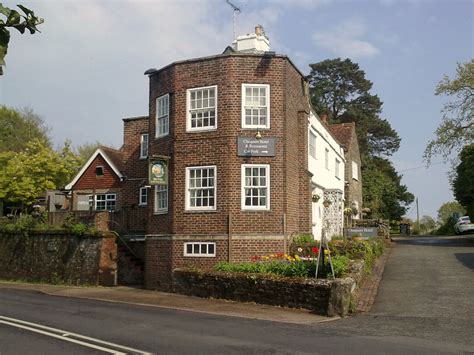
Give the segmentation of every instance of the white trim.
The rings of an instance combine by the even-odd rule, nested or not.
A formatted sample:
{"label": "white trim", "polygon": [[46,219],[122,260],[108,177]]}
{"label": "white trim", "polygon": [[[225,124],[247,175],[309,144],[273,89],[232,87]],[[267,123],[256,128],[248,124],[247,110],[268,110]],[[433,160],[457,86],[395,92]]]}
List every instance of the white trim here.
{"label": "white trim", "polygon": [[[160,138],[169,135],[170,119],[170,97],[169,93],[167,93],[156,98],[155,103],[155,138]],[[158,100],[163,99],[166,97],[167,99],[167,115],[165,115],[158,117]],[[168,130],[164,133],[158,134],[158,119],[167,116],[168,122]]]}
{"label": "white trim", "polygon": [[[217,130],[218,126],[218,85],[212,85],[210,86],[191,88],[186,90],[186,132],[193,132],[212,131]],[[206,89],[214,89],[215,93],[215,103],[214,107],[215,111],[215,122],[214,126],[198,127],[191,127],[190,101],[190,93],[193,91],[204,90]]]}
{"label": "white trim", "polygon": [[[314,159],[317,159],[317,138],[316,134],[310,129],[309,128],[308,146],[308,155]],[[313,144],[314,155],[312,155],[311,146],[311,138],[314,137],[314,146]]]}
{"label": "white trim", "polygon": [[[247,211],[261,211],[270,210],[270,185],[271,187],[270,178],[270,164],[242,164],[241,167],[241,209]],[[256,168],[262,168],[262,167],[266,169],[266,187],[267,191],[266,202],[266,206],[246,206],[245,203],[245,167]]]}
{"label": "white trim", "polygon": [[[184,243],[183,244],[183,256],[188,257],[216,257],[216,243],[214,242],[186,242]],[[210,254],[211,253],[201,253],[201,246],[203,245],[213,245],[214,249],[214,252]],[[187,251],[187,247],[188,245],[192,245],[193,252],[189,253]],[[198,253],[194,253],[194,245],[199,245],[199,251]],[[206,252],[208,249],[208,247],[206,247]]]}
{"label": "white trim", "polygon": [[79,172],[70,183],[65,186],[66,191],[67,190],[71,190],[72,188],[89,167],[98,155],[100,154],[118,177],[121,180],[125,179],[118,169],[107,156],[105,152],[100,148],[98,148],[89,159],[83,166]]}
{"label": "white trim", "polygon": [[[139,206],[147,206],[148,204],[148,187],[140,187],[139,192]],[[147,192],[145,194],[146,198],[146,202],[142,202],[142,191],[143,191]]]}
{"label": "white trim", "polygon": [[[359,178],[359,170],[358,163],[352,160],[352,179],[357,180],[358,182]],[[355,175],[354,173],[355,170]]]}
{"label": "white trim", "polygon": [[[148,157],[149,147],[149,133],[141,133],[140,136],[140,154],[139,158],[141,159],[145,159]],[[145,135],[147,136],[146,155],[143,155],[144,146],[143,141],[144,141],[144,137]]]}
{"label": "white trim", "polygon": [[[217,165],[208,165],[206,166],[192,166],[186,167],[185,176],[185,211],[215,211],[217,208]],[[208,169],[213,167],[214,171],[214,206],[210,206],[192,207],[190,205],[189,182],[189,175],[190,169]]]}
{"label": "white trim", "polygon": [[[247,129],[270,129],[270,84],[254,84],[242,83],[241,86],[241,124],[242,128]],[[264,87],[266,90],[266,102],[267,114],[266,125],[247,125],[245,122],[245,87]]]}

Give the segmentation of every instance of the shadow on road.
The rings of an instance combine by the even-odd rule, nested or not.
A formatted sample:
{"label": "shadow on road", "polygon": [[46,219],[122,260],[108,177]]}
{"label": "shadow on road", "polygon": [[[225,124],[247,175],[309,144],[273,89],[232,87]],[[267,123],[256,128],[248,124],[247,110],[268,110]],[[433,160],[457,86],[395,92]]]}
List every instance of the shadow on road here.
{"label": "shadow on road", "polygon": [[470,235],[468,236],[452,236],[448,237],[440,236],[417,236],[398,238],[392,238],[392,241],[397,244],[404,245],[418,245],[423,246],[446,247],[474,247],[474,235]]}
{"label": "shadow on road", "polygon": [[455,256],[463,265],[472,270],[474,270],[474,253],[454,253]]}

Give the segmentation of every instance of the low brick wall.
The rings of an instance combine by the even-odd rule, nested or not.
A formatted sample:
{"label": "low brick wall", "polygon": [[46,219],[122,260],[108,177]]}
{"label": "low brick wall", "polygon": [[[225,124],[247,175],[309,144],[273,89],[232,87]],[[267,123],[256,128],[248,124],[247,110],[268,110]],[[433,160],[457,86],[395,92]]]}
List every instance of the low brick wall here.
{"label": "low brick wall", "polygon": [[103,233],[99,236],[85,235],[81,236],[69,234],[64,232],[30,232],[26,234],[0,232],[0,279],[21,280],[32,282],[63,283],[77,285],[85,284],[111,286],[115,285],[116,273],[116,260],[117,254],[115,236],[109,233]]}
{"label": "low brick wall", "polygon": [[349,312],[351,297],[351,293],[355,287],[355,280],[351,277],[333,280],[300,279],[256,274],[209,272],[202,272],[176,268],[173,272],[173,292],[189,295],[208,298],[210,297],[288,307],[309,309],[318,314],[330,316],[346,316]]}

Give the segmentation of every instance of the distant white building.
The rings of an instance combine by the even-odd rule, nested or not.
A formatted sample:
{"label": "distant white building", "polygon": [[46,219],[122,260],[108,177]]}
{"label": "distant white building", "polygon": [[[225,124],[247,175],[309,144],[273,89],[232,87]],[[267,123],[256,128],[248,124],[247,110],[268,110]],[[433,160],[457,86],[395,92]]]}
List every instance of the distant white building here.
{"label": "distant white building", "polygon": [[315,113],[311,112],[309,116],[308,135],[308,169],[313,174],[312,179],[312,192],[313,196],[312,211],[312,232],[315,239],[320,240],[324,227],[328,240],[334,236],[343,234],[344,186],[345,181],[344,177],[345,165],[344,151],[342,146],[331,134],[327,126],[325,116],[322,121]]}

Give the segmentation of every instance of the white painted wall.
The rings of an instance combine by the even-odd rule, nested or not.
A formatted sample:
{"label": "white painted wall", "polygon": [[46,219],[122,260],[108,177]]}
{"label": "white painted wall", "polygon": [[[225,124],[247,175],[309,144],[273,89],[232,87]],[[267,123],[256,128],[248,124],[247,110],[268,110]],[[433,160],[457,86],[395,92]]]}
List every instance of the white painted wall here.
{"label": "white painted wall", "polygon": [[[312,174],[313,194],[317,194],[321,197],[318,202],[313,202],[312,214],[313,230],[313,237],[318,240],[321,238],[324,209],[323,205],[324,195],[324,189],[339,189],[344,195],[344,171],[345,165],[344,152],[342,147],[331,135],[325,126],[312,111],[309,116],[308,135],[308,142],[310,142],[312,132],[316,137],[316,148],[315,157],[313,157],[309,146],[308,153],[308,166],[309,170]],[[343,206],[341,206],[341,216],[338,220],[339,226],[342,232],[343,222]],[[336,177],[335,164],[336,166],[336,158],[340,161],[339,172],[339,177]],[[326,167],[326,150],[328,150],[328,163]]]}

